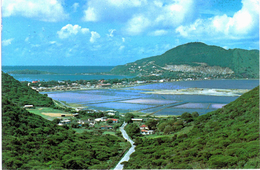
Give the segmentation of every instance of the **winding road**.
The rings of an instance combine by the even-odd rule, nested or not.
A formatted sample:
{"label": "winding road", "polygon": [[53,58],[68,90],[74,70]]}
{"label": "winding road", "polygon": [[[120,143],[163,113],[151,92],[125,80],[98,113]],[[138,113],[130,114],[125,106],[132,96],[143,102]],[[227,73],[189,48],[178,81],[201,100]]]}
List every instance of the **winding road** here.
{"label": "winding road", "polygon": [[127,141],[131,143],[131,147],[121,160],[119,162],[114,169],[115,170],[122,170],[124,165],[121,164],[122,162],[127,161],[130,159],[130,155],[134,152],[135,152],[135,145],[133,145],[134,143],[130,137],[128,135],[124,129],[124,127],[128,124],[124,122],[122,126],[120,127],[120,131],[121,131],[123,136]]}

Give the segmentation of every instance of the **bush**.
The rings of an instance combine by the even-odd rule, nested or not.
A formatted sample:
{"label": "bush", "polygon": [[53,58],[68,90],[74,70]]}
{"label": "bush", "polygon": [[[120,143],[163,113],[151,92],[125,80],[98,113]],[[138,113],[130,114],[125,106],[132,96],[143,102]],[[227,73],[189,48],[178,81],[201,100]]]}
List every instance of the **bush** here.
{"label": "bush", "polygon": [[209,159],[210,167],[211,168],[225,168],[225,167],[234,165],[237,161],[237,158],[229,156],[217,155],[218,156],[213,156]]}

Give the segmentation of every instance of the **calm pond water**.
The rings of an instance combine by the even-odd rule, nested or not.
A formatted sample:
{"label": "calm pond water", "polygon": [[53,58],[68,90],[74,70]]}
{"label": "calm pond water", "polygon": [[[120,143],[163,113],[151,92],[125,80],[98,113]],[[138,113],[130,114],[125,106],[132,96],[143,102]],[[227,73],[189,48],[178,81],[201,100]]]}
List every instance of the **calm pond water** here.
{"label": "calm pond water", "polygon": [[235,89],[252,89],[257,86],[258,86],[259,82],[258,80],[208,80],[206,81],[191,81],[175,82],[161,83],[139,86],[134,87],[133,86],[134,90],[127,89],[112,89],[90,90],[84,91],[62,92],[47,92],[48,96],[56,100],[65,101],[69,103],[77,103],[82,104],[86,106],[91,109],[105,110],[112,109],[118,110],[120,112],[125,113],[131,111],[140,111],[146,113],[153,113],[156,115],[180,115],[184,112],[192,112],[196,111],[200,114],[204,114],[222,107],[223,106],[238,98],[239,97],[215,96],[189,95],[170,95],[148,94],[144,94],[140,93],[145,91],[139,89],[173,89],[192,88],[196,87],[201,88],[212,88]]}

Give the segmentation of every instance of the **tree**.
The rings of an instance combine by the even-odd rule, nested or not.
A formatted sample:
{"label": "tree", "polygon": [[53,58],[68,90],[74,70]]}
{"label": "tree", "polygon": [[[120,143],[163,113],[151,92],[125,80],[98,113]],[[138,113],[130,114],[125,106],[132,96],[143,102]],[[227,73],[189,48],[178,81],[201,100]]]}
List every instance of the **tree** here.
{"label": "tree", "polygon": [[194,112],[191,114],[193,118],[197,118],[199,115],[199,113],[198,112]]}
{"label": "tree", "polygon": [[113,122],[114,121],[110,119],[106,121],[108,124],[112,124]]}
{"label": "tree", "polygon": [[140,131],[139,127],[135,124],[134,123],[132,124],[128,124],[125,129],[128,135],[132,138],[135,136],[136,136],[140,135]]}
{"label": "tree", "polygon": [[164,134],[169,134],[169,133],[174,131],[174,128],[172,126],[168,125],[164,128],[164,132],[163,130]]}
{"label": "tree", "polygon": [[187,123],[193,121],[193,118],[191,114],[187,112],[186,112],[182,114],[181,116],[182,120],[183,118]]}
{"label": "tree", "polygon": [[145,122],[145,125],[147,125],[149,129],[155,130],[156,128],[156,124],[157,126],[158,121],[153,119],[149,119],[149,120]]}
{"label": "tree", "polygon": [[113,127],[116,132],[117,128],[118,130],[120,126],[119,124],[115,124]]}

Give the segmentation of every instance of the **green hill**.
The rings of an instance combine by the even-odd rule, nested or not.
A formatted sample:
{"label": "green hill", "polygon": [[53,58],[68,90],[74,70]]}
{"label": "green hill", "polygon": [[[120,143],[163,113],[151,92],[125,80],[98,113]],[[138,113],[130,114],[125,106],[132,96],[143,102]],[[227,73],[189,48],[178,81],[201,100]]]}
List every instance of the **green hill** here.
{"label": "green hill", "polygon": [[21,84],[18,80],[15,79],[11,76],[6,73],[2,72],[2,96],[6,97],[7,99],[13,103],[17,104],[19,106],[29,105],[40,106],[45,106],[49,107],[50,106],[54,106],[54,104],[51,98],[49,98],[45,95],[43,95],[34,90],[30,88],[25,84]]}
{"label": "green hill", "polygon": [[[145,76],[159,73],[163,74],[168,71],[173,71],[164,67],[169,66],[190,66],[195,69],[192,72],[202,73],[201,69],[204,69],[205,74],[210,73],[215,70],[216,74],[220,74],[218,70],[224,74],[227,69],[230,69],[228,74],[232,74],[237,77],[258,78],[259,74],[258,70],[259,66],[259,50],[253,50],[231,49],[227,50],[223,48],[216,46],[210,46],[203,43],[196,42],[194,43],[190,43],[178,46],[168,51],[161,55],[151,57],[138,60],[134,62],[123,65],[117,66],[111,70],[111,73],[116,74],[132,75],[136,75],[140,74]],[[185,73],[186,68],[181,68]]]}
{"label": "green hill", "polygon": [[113,135],[96,135],[92,132],[85,132],[81,134],[77,134],[68,126],[58,126],[59,119],[49,121],[39,116],[31,113],[20,107],[24,104],[33,104],[37,106],[52,106],[53,104],[51,99],[27,87],[7,74],[2,73],[2,79],[3,85],[2,92],[2,163],[3,169],[108,169],[113,161],[115,161],[124,148],[119,144],[126,142],[123,139]]}
{"label": "green hill", "polygon": [[[130,156],[130,160],[126,163],[124,168],[129,169],[192,169],[219,168],[230,169],[242,169],[260,168],[259,127],[259,87],[258,87],[244,94],[236,100],[225,106],[225,107],[198,117],[196,119],[193,123],[193,128],[185,134],[167,137],[149,138],[141,137],[136,139],[136,151]],[[175,123],[171,129],[177,129],[179,125]]]}

